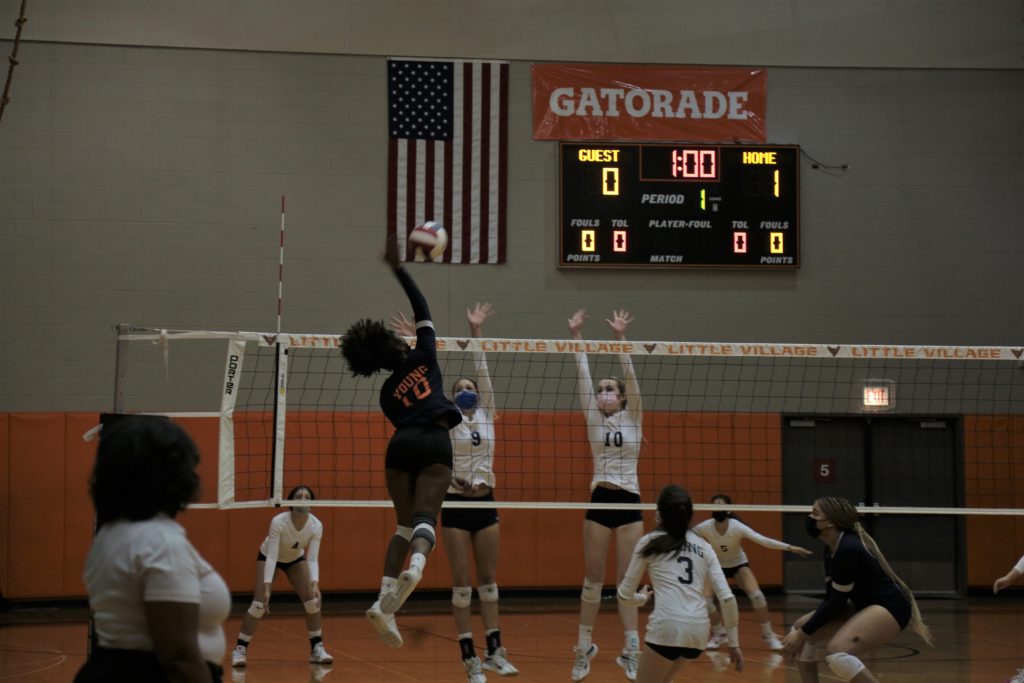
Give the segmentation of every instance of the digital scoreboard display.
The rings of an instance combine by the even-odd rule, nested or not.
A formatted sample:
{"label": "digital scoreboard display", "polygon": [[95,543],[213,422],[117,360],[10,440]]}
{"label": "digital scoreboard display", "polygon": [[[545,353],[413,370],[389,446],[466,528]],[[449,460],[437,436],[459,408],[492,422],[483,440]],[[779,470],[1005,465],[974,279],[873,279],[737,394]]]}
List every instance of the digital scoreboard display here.
{"label": "digital scoreboard display", "polygon": [[560,143],[560,266],[567,268],[695,268],[728,267],[775,270],[799,268],[799,146],[789,145],[622,144]]}

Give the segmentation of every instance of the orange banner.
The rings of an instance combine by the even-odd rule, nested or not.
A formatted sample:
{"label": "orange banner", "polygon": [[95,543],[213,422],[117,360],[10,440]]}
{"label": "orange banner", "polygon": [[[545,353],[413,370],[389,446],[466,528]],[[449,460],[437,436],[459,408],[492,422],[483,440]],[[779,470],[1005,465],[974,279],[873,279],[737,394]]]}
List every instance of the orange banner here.
{"label": "orange banner", "polygon": [[763,68],[695,67],[658,65],[542,64],[532,64],[532,85],[534,140],[627,140],[660,141],[765,142],[767,71]]}

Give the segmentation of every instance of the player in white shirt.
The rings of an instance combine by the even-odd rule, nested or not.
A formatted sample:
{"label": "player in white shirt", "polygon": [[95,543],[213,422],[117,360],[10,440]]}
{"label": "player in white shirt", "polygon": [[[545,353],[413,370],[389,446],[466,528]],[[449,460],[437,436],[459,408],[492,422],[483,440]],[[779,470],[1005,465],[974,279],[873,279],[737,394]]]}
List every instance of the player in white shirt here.
{"label": "player in white shirt", "polygon": [[[993,593],[995,594],[1011,585],[1022,575],[1024,575],[1024,556],[1022,556],[1011,570],[1005,575],[995,580],[993,587]],[[1008,683],[1024,683],[1024,668],[1020,668],[1013,678],[1009,679]]]}
{"label": "player in white shirt", "polygon": [[[773,632],[766,601],[742,547],[742,540],[749,540],[768,548],[791,552],[804,556],[813,554],[810,550],[763,536],[752,529],[726,510],[715,510],[710,518],[694,527],[694,531],[708,541],[715,551],[727,579],[733,579],[749,598],[761,627],[763,639],[770,650],[781,651],[782,644],[777,635]],[[725,633],[718,619],[712,597],[708,597],[708,608],[712,618],[713,634],[707,645],[707,649],[716,649],[725,642]],[[711,504],[732,505],[732,499],[727,494],[717,494],[711,500]]]}
{"label": "player in white shirt", "polygon": [[[501,643],[496,575],[499,550],[499,521],[497,508],[459,509],[444,507],[442,511],[442,535],[451,570],[453,584],[452,603],[461,655],[470,683],[484,683],[483,669],[507,676],[518,673],[518,669],[507,660],[507,652]],[[453,452],[453,481],[445,497],[446,501],[493,501],[495,480],[493,468],[496,412],[491,379],[484,353],[474,352],[476,378],[460,377],[452,387],[453,401],[462,413],[462,422],[449,431]],[[480,610],[484,622],[487,652],[482,662],[475,654],[470,608],[472,597],[470,552],[475,560]],[[482,323],[494,313],[490,303],[477,304],[465,313],[472,336],[480,338]],[[400,312],[390,319],[391,328],[405,337],[415,336],[414,322]]]}
{"label": "player in white shirt", "polygon": [[230,612],[230,594],[224,581],[187,539],[184,528],[174,521],[175,515],[196,498],[200,480],[195,470],[200,454],[185,430],[164,417],[104,415],[95,466],[90,481],[90,494],[95,505],[98,530],[87,557],[83,577],[93,618],[90,657],[75,677],[77,683],[162,680],[204,683],[221,680],[221,664],[226,648],[222,623]]}
{"label": "player in white shirt", "polygon": [[[309,507],[293,505],[289,511],[278,514],[271,521],[268,535],[260,546],[256,564],[256,581],[253,601],[245,614],[235,649],[232,654],[232,667],[244,667],[247,663],[247,650],[260,619],[268,612],[274,575],[278,569],[283,571],[303,604],[307,629],[311,648],[310,662],[314,664],[331,664],[334,658],[324,650],[322,634],[321,605],[318,556],[323,534],[323,524],[311,513]],[[288,500],[314,500],[315,496],[311,488],[300,485],[289,491]]]}
{"label": "player in white shirt", "polygon": [[[642,439],[642,405],[638,380],[629,355],[619,355],[624,379],[607,378],[599,379],[595,393],[586,354],[576,353],[577,387],[593,458],[593,469],[591,503],[640,503],[637,467]],[[582,590],[578,641],[574,649],[573,681],[580,681],[589,674],[591,660],[599,649],[592,641],[592,629],[599,611],[607,555],[613,535],[616,541],[617,581],[624,575],[637,541],[643,533],[643,519],[641,510],[613,510],[591,509],[585,516],[583,532],[585,575]],[[639,651],[638,615],[636,607],[620,602],[619,611],[625,637],[622,653],[616,660],[629,680],[635,680]],[[626,332],[633,319],[626,310],[616,310],[606,322],[611,328],[617,341],[624,341]],[[581,327],[588,317],[586,310],[580,309],[567,321],[572,339],[582,340]]]}
{"label": "player in white shirt", "polygon": [[709,633],[709,619],[704,598],[704,583],[710,583],[721,604],[728,635],[730,654],[737,672],[742,672],[744,662],[738,639],[738,608],[715,554],[709,544],[689,529],[693,511],[692,501],[688,493],[677,485],[668,485],[660,492],[657,503],[658,529],[640,538],[626,572],[618,586],[617,595],[620,603],[636,606],[645,604],[653,594],[649,587],[637,592],[645,570],[650,578],[655,599],[655,607],[648,621],[645,636],[646,648],[640,657],[636,680],[640,683],[670,683],[687,659],[700,657]]}

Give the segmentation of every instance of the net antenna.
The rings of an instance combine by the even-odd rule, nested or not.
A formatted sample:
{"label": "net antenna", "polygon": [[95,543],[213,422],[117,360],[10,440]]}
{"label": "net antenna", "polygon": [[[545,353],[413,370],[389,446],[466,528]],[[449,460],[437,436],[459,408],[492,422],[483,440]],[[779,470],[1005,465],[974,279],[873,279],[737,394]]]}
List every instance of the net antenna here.
{"label": "net antenna", "polygon": [[285,396],[287,384],[288,364],[287,347],[281,344],[281,333],[283,298],[283,273],[285,245],[286,195],[281,195],[281,217],[280,222],[277,315],[277,323],[275,339],[276,363],[275,362],[276,389],[274,396],[274,445],[271,457],[271,465],[273,471],[271,497],[273,501],[281,501],[283,494],[284,455],[286,414],[285,405]]}

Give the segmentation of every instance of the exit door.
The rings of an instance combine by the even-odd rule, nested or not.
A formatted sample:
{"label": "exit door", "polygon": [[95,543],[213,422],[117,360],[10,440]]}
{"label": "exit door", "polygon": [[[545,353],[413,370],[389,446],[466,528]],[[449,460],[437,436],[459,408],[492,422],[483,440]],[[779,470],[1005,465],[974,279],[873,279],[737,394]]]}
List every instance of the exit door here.
{"label": "exit door", "polygon": [[[962,469],[955,418],[791,418],[784,419],[782,448],[783,468],[783,503],[810,506],[818,496],[843,496],[861,508],[877,505],[889,507],[959,507],[962,503]],[[864,515],[860,521],[877,542],[893,569],[916,593],[957,594],[964,585],[962,567],[963,525],[960,517],[945,515],[885,515]],[[813,558],[803,558],[787,553],[784,557],[784,585],[788,592],[815,592],[823,590],[822,544],[806,535],[804,514],[785,514],[784,539],[815,550]]]}

